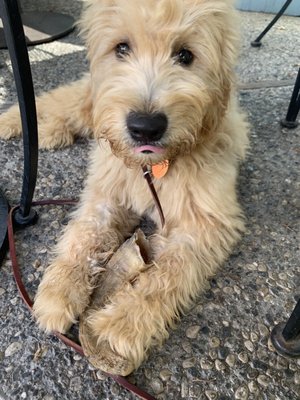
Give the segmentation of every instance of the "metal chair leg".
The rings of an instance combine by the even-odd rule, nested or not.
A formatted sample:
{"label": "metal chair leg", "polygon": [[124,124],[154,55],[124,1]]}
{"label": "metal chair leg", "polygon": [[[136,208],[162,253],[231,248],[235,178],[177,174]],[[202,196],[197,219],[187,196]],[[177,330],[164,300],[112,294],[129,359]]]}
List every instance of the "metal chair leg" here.
{"label": "metal chair leg", "polygon": [[284,119],[280,121],[282,126],[288,128],[294,128],[298,126],[298,122],[296,121],[300,108],[300,67],[298,73],[296,80],[287,113],[285,119]]}
{"label": "metal chair leg", "polygon": [[289,319],[286,324],[282,323],[275,326],[271,333],[271,339],[273,344],[275,348],[280,354],[291,357],[300,357],[300,299],[296,305]]}
{"label": "metal chair leg", "polygon": [[17,0],[0,0],[0,14],[11,59],[17,91],[22,123],[24,155],[24,164],[23,181],[19,212],[15,216],[15,220],[16,224],[22,227],[35,222],[37,218],[36,212],[31,209],[31,205],[36,183],[38,159],[38,144],[37,123],[35,101],[31,72],[23,28],[18,6]]}
{"label": "metal chair leg", "polygon": [[8,217],[9,207],[8,203],[4,195],[0,189],[0,265],[3,260],[5,256],[8,249],[7,228],[7,221]]}
{"label": "metal chair leg", "polygon": [[255,40],[251,42],[251,46],[256,47],[260,47],[262,43],[261,44],[261,40],[272,27],[283,14],[284,12],[293,0],[287,0],[283,6],[279,11],[277,14],[269,24],[264,30]]}

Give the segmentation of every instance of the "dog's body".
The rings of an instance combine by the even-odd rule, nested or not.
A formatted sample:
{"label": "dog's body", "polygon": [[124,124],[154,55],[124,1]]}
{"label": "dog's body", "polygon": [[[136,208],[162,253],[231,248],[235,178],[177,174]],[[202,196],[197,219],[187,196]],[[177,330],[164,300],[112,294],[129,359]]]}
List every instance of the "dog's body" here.
{"label": "dog's body", "polygon": [[[90,316],[91,329],[98,338],[98,342],[108,342],[111,350],[137,368],[151,347],[161,343],[167,336],[167,330],[198,294],[207,279],[228,256],[243,230],[243,217],[237,201],[235,188],[239,161],[244,156],[247,145],[247,124],[236,103],[233,85],[236,54],[236,25],[231,0],[91,0],[80,24],[87,42],[91,73],[76,83],[60,88],[39,98],[37,102],[41,146],[49,148],[72,144],[75,136],[93,134],[96,140],[92,153],[87,182],[78,208],[57,246],[57,255],[46,272],[38,290],[34,310],[39,323],[46,330],[66,331],[87,306],[93,286],[93,275],[97,266],[103,267],[110,257],[133,232],[141,217],[145,215],[157,223],[157,231],[150,238],[153,260],[152,264],[139,266],[132,281],[132,274],[125,279],[123,287],[109,298],[105,307]],[[163,228],[140,166],[157,164],[169,160],[169,170],[163,178],[154,182],[167,222]],[[11,137],[21,132],[17,111],[13,108],[0,118],[0,137]],[[112,373],[116,370],[107,366],[104,361],[103,368]]]}

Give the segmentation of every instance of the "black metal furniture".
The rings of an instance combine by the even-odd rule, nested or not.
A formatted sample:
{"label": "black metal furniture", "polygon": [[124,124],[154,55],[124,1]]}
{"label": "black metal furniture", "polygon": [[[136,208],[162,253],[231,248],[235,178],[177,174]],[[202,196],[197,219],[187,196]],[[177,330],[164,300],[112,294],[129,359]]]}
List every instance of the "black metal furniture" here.
{"label": "black metal furniture", "polygon": [[[299,299],[287,323],[280,323],[274,327],[271,333],[271,340],[278,353],[291,357],[300,357],[300,301]],[[287,113],[285,118],[280,121],[281,125],[282,126],[290,129],[298,126],[298,122],[296,121],[300,107],[300,67],[299,69]],[[255,40],[251,42],[251,46],[256,47],[261,47],[261,40],[283,14],[284,12],[293,0],[287,0],[278,13],[264,30]]]}
{"label": "black metal furniture", "polygon": [[[24,227],[35,222],[37,218],[36,212],[31,209],[31,205],[36,182],[38,158],[38,144],[37,123],[35,101],[31,72],[23,28],[18,6],[17,0],[0,0],[0,16],[2,20],[6,41],[11,58],[14,75],[18,96],[22,123],[24,152],[24,166],[22,191],[20,203],[21,205],[20,209],[14,216],[15,223],[20,227]],[[7,225],[6,223],[9,206],[2,192],[0,192],[0,244],[1,248],[0,257],[0,262],[4,256],[7,249]]]}
{"label": "black metal furniture", "polygon": [[[274,346],[279,353],[286,356],[295,357],[300,357],[300,299],[299,299],[291,315],[286,324],[285,323],[281,323],[274,327],[271,333],[271,339]],[[280,121],[282,126],[290,129],[298,126],[296,119],[300,109],[300,67],[298,73],[296,80],[286,117]]]}
{"label": "black metal furniture", "polygon": [[[21,5],[20,6],[21,0],[18,0],[19,9],[21,13],[21,17],[25,34],[26,45],[33,45],[52,41],[66,35],[73,30],[75,25],[74,17],[60,13],[41,11],[22,12]],[[0,49],[7,48],[3,27],[0,19]],[[38,7],[38,0],[37,5]]]}
{"label": "black metal furniture", "polygon": [[299,113],[300,107],[300,67],[299,69],[294,88],[290,102],[287,113],[285,118],[281,120],[281,124],[282,126],[290,129],[298,126],[298,121],[296,120]]}
{"label": "black metal furniture", "polygon": [[255,40],[251,42],[251,46],[256,47],[260,47],[262,43],[261,44],[261,40],[268,32],[278,20],[284,13],[293,0],[287,0],[279,11],[273,19],[263,31]]}
{"label": "black metal furniture", "polygon": [[291,315],[286,324],[285,323],[281,323],[274,327],[271,333],[271,339],[274,346],[279,353],[286,356],[293,357],[300,357],[300,299],[299,299]]}
{"label": "black metal furniture", "polygon": [[9,206],[7,201],[4,195],[0,189],[0,265],[3,260],[7,251],[8,246],[7,231],[7,221],[9,209]]}
{"label": "black metal furniture", "polygon": [[[296,80],[293,92],[288,109],[287,113],[285,118],[280,121],[281,125],[286,128],[292,129],[298,126],[298,122],[296,120],[299,112],[300,106],[300,94],[299,96],[300,88],[300,67],[299,69],[298,76]],[[251,42],[251,47],[259,47],[262,45],[261,40],[273,26],[284,13],[293,0],[287,0],[279,11],[273,19],[257,38]]]}

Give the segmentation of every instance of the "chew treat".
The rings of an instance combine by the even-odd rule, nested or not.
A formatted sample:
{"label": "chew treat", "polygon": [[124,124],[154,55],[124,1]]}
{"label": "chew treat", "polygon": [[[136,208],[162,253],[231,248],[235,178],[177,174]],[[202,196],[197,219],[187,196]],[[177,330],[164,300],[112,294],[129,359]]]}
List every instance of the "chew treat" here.
{"label": "chew treat", "polygon": [[85,355],[93,366],[103,371],[114,374],[126,376],[134,370],[134,366],[132,362],[124,358],[111,349],[108,341],[102,341],[98,342],[98,337],[93,332],[91,323],[97,312],[107,304],[109,304],[110,298],[126,284],[135,280],[139,273],[149,268],[149,264],[151,260],[149,243],[142,231],[138,229],[131,238],[126,241],[115,253],[111,258],[106,267],[105,271],[100,272],[96,280],[96,285],[91,297],[90,304],[80,318],[79,329],[79,338]]}

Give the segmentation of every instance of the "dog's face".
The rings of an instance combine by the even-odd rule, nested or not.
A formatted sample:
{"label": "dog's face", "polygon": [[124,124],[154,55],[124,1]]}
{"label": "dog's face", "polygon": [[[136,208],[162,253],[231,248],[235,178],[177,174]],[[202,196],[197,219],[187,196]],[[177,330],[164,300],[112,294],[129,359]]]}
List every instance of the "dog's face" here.
{"label": "dog's face", "polygon": [[231,0],[91,0],[81,22],[82,30],[86,39],[91,72],[92,115],[95,137],[107,138],[114,153],[123,159],[127,165],[138,165],[155,163],[191,152],[194,147],[206,140],[216,131],[221,122],[227,107],[235,61],[236,44]]}

